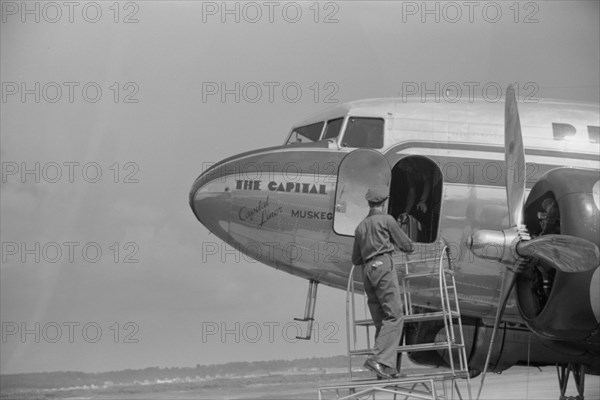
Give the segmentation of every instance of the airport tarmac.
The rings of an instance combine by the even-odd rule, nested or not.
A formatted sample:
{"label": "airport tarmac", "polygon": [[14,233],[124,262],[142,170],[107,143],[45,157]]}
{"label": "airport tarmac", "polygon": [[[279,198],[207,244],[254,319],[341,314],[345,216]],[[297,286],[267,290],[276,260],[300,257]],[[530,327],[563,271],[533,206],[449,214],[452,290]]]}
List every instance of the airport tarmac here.
{"label": "airport tarmac", "polygon": [[[318,395],[317,386],[322,385],[329,385],[335,381],[323,377],[315,377],[304,382],[261,384],[255,383],[244,386],[226,387],[222,386],[198,388],[191,388],[179,387],[173,390],[152,392],[145,391],[137,393],[133,390],[116,393],[98,393],[74,397],[51,397],[55,399],[60,398],[72,400],[211,400],[251,400],[262,399],[271,400],[290,399],[294,400],[317,399]],[[540,370],[536,368],[514,367],[501,374],[487,374],[484,387],[479,400],[550,400],[559,398],[559,390],[556,371],[554,367],[545,367]],[[600,376],[586,376],[585,400],[600,400]],[[476,398],[480,383],[480,376],[471,381],[472,400]],[[468,398],[466,382],[462,380],[459,384],[464,398]],[[576,392],[571,378],[567,396],[575,396]],[[376,399],[392,399],[393,395],[377,394]],[[335,398],[333,391],[326,398]]]}

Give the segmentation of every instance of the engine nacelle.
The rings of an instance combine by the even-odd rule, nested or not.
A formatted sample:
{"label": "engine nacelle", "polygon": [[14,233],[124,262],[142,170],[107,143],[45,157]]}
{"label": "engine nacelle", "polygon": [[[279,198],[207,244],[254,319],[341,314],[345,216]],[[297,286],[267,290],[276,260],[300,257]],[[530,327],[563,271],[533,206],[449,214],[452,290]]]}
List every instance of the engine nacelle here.
{"label": "engine nacelle", "polygon": [[[600,352],[600,269],[577,273],[565,273],[539,262],[529,266],[517,276],[516,289],[519,308],[528,326],[540,337],[548,340],[568,342],[577,347],[578,342],[589,349],[596,347]],[[525,206],[524,221],[532,236],[541,235],[546,233],[570,235],[586,239],[595,244],[600,246],[600,202],[599,198],[600,176],[597,171],[561,168],[547,172],[535,185],[529,195]],[[549,207],[556,207],[553,211],[548,212]]]}
{"label": "engine nacelle", "polygon": [[[520,311],[529,328],[500,324],[492,350],[489,370],[498,372],[518,364],[538,366],[558,364],[577,363],[586,365],[586,373],[600,375],[600,268],[581,273],[567,273],[559,271],[538,261],[533,261],[517,274],[516,293]],[[533,237],[546,234],[563,234],[580,237],[600,246],[600,176],[597,171],[563,168],[559,168],[546,173],[532,188],[525,205],[524,222]],[[493,327],[491,321],[487,324],[473,318],[463,318],[463,329],[470,371],[476,372],[483,370]],[[408,344],[425,343],[446,340],[440,336],[445,335],[443,323],[433,321],[417,324],[406,331],[406,339]],[[439,366],[449,366],[448,351],[413,352],[409,357],[416,363]]]}
{"label": "engine nacelle", "polygon": [[[581,363],[587,366],[587,373],[594,374],[600,374],[600,359],[591,355],[587,351],[580,349],[574,349],[568,346],[556,348],[557,342],[550,343],[535,335],[527,328],[523,326],[511,326],[504,323],[499,326],[491,352],[489,371],[500,372],[514,365],[523,365],[536,366],[553,365],[557,363]],[[486,325],[480,320],[469,318],[462,318],[463,331],[469,368],[473,377],[484,369],[486,359],[493,328],[492,324]],[[445,341],[445,328],[442,321],[429,321],[416,324],[410,324],[406,330],[406,344],[427,343]],[[450,367],[448,350],[430,351],[409,353],[409,358],[415,363],[427,365]],[[456,338],[459,333],[455,331]],[[456,354],[454,360],[458,360]]]}

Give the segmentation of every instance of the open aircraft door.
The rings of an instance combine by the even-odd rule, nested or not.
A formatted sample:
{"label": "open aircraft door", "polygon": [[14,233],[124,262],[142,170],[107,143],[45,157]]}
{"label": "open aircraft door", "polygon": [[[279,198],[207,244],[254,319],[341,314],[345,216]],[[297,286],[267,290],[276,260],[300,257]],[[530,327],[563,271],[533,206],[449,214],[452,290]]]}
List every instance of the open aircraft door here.
{"label": "open aircraft door", "polygon": [[354,236],[354,232],[358,224],[368,213],[368,206],[365,196],[369,187],[377,185],[385,185],[390,186],[391,176],[391,168],[386,158],[379,152],[369,149],[358,149],[348,154],[342,161],[339,168],[335,202],[334,225],[334,231],[338,234],[343,235]]}

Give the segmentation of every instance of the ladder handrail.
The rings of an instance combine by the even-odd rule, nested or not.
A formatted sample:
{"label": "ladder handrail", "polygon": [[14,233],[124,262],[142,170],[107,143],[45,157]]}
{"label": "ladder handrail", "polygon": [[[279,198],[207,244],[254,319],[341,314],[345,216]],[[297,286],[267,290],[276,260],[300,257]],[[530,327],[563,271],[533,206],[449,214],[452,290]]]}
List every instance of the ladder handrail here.
{"label": "ladder handrail", "polygon": [[[441,253],[439,261],[439,279],[440,299],[442,307],[442,310],[446,316],[451,312],[447,290],[447,283],[443,264],[444,262],[444,255],[447,254],[447,246],[444,246]],[[448,346],[448,358],[450,363],[450,367],[453,373],[455,372],[454,361],[454,356],[452,352],[452,345],[455,341],[453,329],[453,323],[451,318],[444,317],[443,319],[445,327],[446,339]]]}

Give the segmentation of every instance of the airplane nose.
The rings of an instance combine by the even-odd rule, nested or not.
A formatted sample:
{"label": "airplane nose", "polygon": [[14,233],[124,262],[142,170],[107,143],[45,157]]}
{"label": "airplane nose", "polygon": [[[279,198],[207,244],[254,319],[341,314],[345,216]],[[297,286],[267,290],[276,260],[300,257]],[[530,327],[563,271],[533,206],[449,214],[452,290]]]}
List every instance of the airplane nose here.
{"label": "airplane nose", "polygon": [[219,171],[221,171],[222,164],[217,164],[200,175],[194,182],[189,194],[189,202],[193,212],[199,221],[211,232],[222,238],[228,235],[229,229],[229,215],[231,207],[231,193],[228,181],[223,177],[219,177]]}

